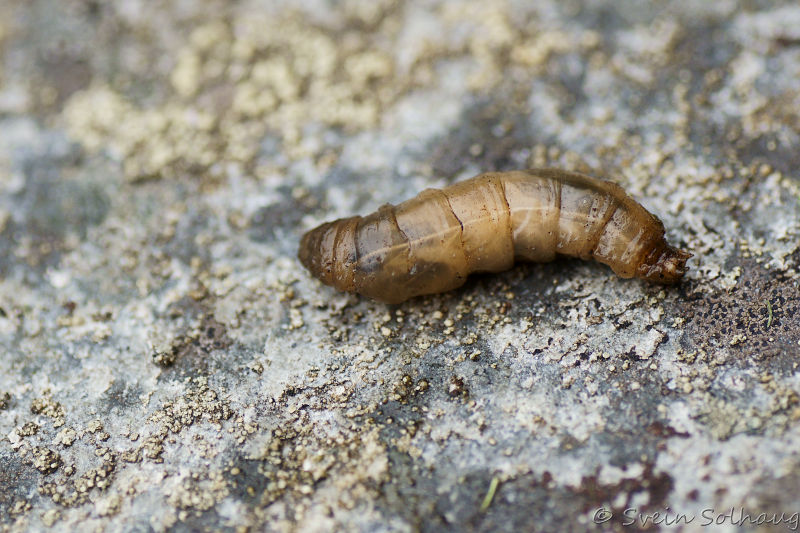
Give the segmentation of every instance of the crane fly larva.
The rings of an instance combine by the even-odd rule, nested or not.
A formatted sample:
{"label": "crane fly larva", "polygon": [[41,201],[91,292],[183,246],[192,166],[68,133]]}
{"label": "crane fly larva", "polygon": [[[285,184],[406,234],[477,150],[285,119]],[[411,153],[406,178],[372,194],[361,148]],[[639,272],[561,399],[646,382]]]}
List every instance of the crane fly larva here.
{"label": "crane fly larva", "polygon": [[515,260],[546,262],[563,255],[596,260],[609,266],[622,278],[636,277],[662,284],[676,283],[686,271],[685,263],[692,254],[666,244],[664,225],[616,184],[582,174],[555,169],[533,169],[524,171],[486,173],[441,189],[427,189],[415,197],[396,206],[387,204],[365,217],[357,216],[326,223],[306,233],[301,240],[298,256],[303,265],[324,283],[344,291],[353,291],[385,303],[398,303],[416,296],[447,291],[461,286],[469,274],[475,272],[498,272],[511,268]]}

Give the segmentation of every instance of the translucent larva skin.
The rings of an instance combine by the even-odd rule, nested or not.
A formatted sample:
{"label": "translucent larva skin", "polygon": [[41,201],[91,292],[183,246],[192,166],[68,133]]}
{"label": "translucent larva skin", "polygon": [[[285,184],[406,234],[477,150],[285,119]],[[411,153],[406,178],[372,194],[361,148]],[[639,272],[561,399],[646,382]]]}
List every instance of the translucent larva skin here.
{"label": "translucent larva skin", "polygon": [[396,206],[386,204],[370,215],[346,218],[323,224],[303,235],[298,255],[303,265],[322,282],[343,291],[353,291],[385,303],[398,303],[416,296],[447,291],[461,286],[469,274],[475,272],[498,272],[511,268],[515,260],[546,262],[560,255],[596,260],[609,266],[619,277],[636,277],[667,285],[679,281],[686,271],[685,262],[692,255],[665,243],[663,223],[614,184],[582,174],[555,169],[533,169],[524,171],[486,173],[442,189],[427,189],[415,197]]}

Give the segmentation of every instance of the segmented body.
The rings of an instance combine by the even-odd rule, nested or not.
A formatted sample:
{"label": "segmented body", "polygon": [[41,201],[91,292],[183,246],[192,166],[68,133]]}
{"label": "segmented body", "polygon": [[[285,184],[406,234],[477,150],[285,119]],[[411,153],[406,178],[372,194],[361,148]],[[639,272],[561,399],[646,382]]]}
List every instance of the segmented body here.
{"label": "segmented body", "polygon": [[533,169],[524,171],[486,173],[442,189],[427,189],[415,197],[396,206],[386,204],[370,215],[346,218],[323,224],[303,235],[298,255],[303,265],[323,282],[344,291],[354,291],[385,303],[398,303],[415,296],[447,291],[461,286],[471,272],[498,272],[511,268],[515,260],[546,262],[563,255],[596,260],[609,266],[622,278],[636,277],[667,284],[677,282],[686,271],[685,262],[692,255],[666,244],[663,223],[614,184],[582,174],[555,169]]}

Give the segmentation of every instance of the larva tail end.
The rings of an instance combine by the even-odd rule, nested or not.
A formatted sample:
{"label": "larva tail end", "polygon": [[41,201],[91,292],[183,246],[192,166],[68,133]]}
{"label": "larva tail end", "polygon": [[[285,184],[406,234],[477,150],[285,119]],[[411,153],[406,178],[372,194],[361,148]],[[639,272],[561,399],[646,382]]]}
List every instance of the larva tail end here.
{"label": "larva tail end", "polygon": [[679,282],[687,270],[686,261],[694,255],[688,252],[663,243],[663,245],[656,247],[648,254],[643,262],[639,265],[636,276],[651,282],[663,284],[673,284]]}
{"label": "larva tail end", "polygon": [[325,223],[309,231],[302,236],[298,252],[298,258],[304,267],[309,270],[311,274],[327,284],[331,284],[330,278],[332,265],[332,252],[330,248],[332,237],[330,230],[332,223]]}
{"label": "larva tail end", "polygon": [[303,266],[310,271],[312,270],[312,261],[311,261],[314,243],[312,242],[315,236],[311,230],[302,236],[298,252],[298,258]]}

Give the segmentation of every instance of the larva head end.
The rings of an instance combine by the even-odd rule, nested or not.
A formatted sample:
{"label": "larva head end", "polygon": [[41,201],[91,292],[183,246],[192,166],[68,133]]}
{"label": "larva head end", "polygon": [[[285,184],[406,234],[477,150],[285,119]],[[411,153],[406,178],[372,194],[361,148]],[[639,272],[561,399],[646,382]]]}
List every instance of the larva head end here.
{"label": "larva head end", "polygon": [[686,261],[694,255],[688,252],[663,243],[661,247],[655,247],[646,257],[637,270],[637,277],[644,279],[651,282],[663,284],[673,284],[679,282],[687,270]]}

